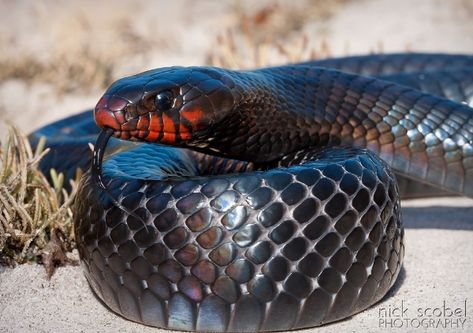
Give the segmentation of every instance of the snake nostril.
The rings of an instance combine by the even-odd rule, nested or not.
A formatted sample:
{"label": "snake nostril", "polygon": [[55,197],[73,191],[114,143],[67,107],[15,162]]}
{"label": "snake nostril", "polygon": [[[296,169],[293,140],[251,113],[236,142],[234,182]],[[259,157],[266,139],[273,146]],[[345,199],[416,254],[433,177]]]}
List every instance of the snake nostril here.
{"label": "snake nostril", "polygon": [[115,130],[119,130],[120,129],[120,125],[113,112],[108,109],[104,108],[97,108],[94,115],[95,117],[95,121],[98,126],[102,128],[109,127]]}
{"label": "snake nostril", "polygon": [[104,95],[98,102],[95,109],[95,120],[98,126],[103,127],[109,127],[116,130],[120,130],[120,126],[125,122],[125,110],[130,102],[120,97],[114,96]]}

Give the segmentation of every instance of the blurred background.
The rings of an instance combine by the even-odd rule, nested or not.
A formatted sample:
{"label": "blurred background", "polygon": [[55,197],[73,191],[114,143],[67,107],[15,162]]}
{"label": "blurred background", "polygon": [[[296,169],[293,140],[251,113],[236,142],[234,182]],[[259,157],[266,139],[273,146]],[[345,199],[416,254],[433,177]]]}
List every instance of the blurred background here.
{"label": "blurred background", "polygon": [[171,65],[212,65],[236,68],[248,68],[324,57],[383,52],[423,51],[473,54],[473,0],[307,0],[291,1],[193,0],[153,1],[137,0],[123,1],[13,0],[0,0],[0,138],[4,137],[7,123],[16,124],[25,134],[45,124],[94,106],[106,87],[116,79],[152,68]]}

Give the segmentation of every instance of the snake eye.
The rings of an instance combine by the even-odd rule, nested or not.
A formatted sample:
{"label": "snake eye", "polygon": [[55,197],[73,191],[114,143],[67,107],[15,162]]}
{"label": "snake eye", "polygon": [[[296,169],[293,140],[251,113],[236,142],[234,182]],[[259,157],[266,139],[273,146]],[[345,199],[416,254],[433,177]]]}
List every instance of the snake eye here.
{"label": "snake eye", "polygon": [[174,97],[172,92],[170,91],[163,91],[156,95],[155,100],[155,105],[158,110],[162,111],[166,111],[172,108],[173,104]]}

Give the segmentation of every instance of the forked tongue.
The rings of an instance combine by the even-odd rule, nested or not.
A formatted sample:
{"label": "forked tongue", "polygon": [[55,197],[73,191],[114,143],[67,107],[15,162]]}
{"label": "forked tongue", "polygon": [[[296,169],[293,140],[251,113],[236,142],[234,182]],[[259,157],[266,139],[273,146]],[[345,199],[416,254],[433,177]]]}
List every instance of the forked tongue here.
{"label": "forked tongue", "polygon": [[91,170],[92,177],[96,185],[97,186],[104,190],[104,191],[111,200],[114,205],[129,215],[133,216],[141,222],[145,228],[148,228],[144,220],[139,216],[125,207],[116,199],[113,196],[106,185],[104,181],[102,169],[103,159],[106,147],[110,138],[113,134],[113,129],[109,128],[104,128],[100,133],[96,141],[94,148],[93,154],[93,158]]}
{"label": "forked tongue", "polygon": [[107,144],[110,138],[113,134],[113,129],[109,128],[104,128],[100,133],[97,139],[94,147],[92,168],[91,172],[92,176],[95,181],[96,185],[100,187],[108,192],[107,188],[103,181],[102,166],[103,158]]}

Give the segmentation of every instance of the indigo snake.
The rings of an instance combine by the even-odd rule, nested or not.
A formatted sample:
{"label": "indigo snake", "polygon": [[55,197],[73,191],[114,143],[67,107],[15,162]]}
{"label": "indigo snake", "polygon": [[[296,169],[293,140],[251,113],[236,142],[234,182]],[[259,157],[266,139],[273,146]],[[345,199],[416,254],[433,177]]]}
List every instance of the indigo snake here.
{"label": "indigo snake", "polygon": [[[113,311],[130,320],[164,328],[203,331],[272,331],[316,326],[342,319],[361,311],[381,300],[396,280],[404,258],[403,227],[400,208],[400,196],[451,194],[473,197],[473,56],[411,53],[338,58],[246,71],[235,71],[209,67],[172,67],[153,70],[116,81],[105,93],[94,109],[42,128],[29,137],[33,143],[44,134],[51,151],[42,162],[42,169],[54,167],[70,177],[77,166],[86,169],[92,158],[87,142],[93,142],[99,131],[92,118],[103,129],[96,142],[93,169],[82,176],[75,206],[75,235],[85,275],[95,293]],[[102,168],[102,156],[111,135],[122,140],[112,140]],[[132,143],[145,141],[164,144]]]}

